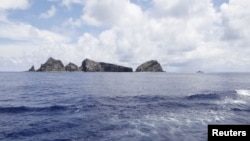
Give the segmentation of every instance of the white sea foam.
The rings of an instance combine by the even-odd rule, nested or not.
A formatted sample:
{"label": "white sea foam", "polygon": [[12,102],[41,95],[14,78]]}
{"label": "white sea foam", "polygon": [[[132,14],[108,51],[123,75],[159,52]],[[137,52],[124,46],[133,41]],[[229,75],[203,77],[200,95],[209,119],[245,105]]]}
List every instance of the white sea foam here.
{"label": "white sea foam", "polygon": [[217,102],[217,104],[231,104],[229,103],[236,104],[246,104],[247,102],[243,100],[238,99],[226,98],[222,101]]}
{"label": "white sea foam", "polygon": [[239,90],[235,90],[237,94],[246,96],[250,96],[250,90],[240,89]]}

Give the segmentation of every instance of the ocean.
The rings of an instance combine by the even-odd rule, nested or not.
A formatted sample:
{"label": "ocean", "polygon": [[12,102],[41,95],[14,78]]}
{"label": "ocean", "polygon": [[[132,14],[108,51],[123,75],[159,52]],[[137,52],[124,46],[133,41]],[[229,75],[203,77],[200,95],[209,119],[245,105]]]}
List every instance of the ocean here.
{"label": "ocean", "polygon": [[207,141],[207,126],[210,124],[223,124],[250,125],[250,73],[156,73],[109,73],[59,72],[2,72],[0,75],[0,140],[3,141],[189,141]]}

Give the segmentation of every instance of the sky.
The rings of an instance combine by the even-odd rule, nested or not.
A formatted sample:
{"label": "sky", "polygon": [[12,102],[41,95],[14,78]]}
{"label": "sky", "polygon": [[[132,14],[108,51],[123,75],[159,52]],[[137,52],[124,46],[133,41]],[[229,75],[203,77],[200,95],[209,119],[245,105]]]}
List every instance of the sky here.
{"label": "sky", "polygon": [[33,64],[36,69],[50,57],[61,60],[66,66],[70,61],[79,66],[84,59],[88,58],[96,61],[112,63],[132,67],[134,71],[137,66],[148,60],[157,60],[166,72],[196,72],[198,69],[206,72],[246,72],[250,71],[250,0],[118,0],[17,0],[1,0],[0,9],[0,71],[24,71],[29,69]]}

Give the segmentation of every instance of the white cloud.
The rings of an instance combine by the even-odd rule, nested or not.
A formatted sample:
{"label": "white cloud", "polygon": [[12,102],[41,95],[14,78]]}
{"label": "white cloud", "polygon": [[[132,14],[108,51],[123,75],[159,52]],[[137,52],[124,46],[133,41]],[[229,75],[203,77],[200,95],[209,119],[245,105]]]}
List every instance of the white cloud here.
{"label": "white cloud", "polygon": [[55,6],[54,5],[52,6],[51,7],[47,12],[41,14],[40,17],[46,19],[53,17],[56,13],[57,10]]}
{"label": "white cloud", "polygon": [[[50,56],[60,59],[66,64],[70,61],[80,65],[81,61],[85,58],[131,66],[135,69],[142,62],[153,59],[158,60],[164,67],[166,71],[182,71],[194,72],[201,69],[207,71],[245,71],[250,69],[250,47],[250,28],[248,28],[250,11],[249,12],[250,4],[248,0],[231,0],[221,6],[220,10],[216,10],[210,0],[177,0],[173,1],[157,0],[152,0],[152,6],[146,9],[142,10],[140,6],[135,4],[128,0],[105,0],[100,1],[96,0],[75,0],[71,1],[65,0],[61,0],[62,4],[69,7],[73,4],[78,4],[83,5],[83,11],[81,19],[72,18],[68,18],[62,25],[65,32],[73,30],[79,34],[86,28],[90,31],[97,28],[104,30],[92,33],[88,32],[84,32],[78,37],[67,35],[68,41],[65,36],[48,31],[39,29],[27,24],[10,22],[4,24],[0,24],[0,37],[15,40],[28,42],[8,45],[12,50],[16,46],[24,46],[29,47],[30,53],[20,53],[22,63],[32,65],[29,58],[33,58],[37,67]],[[67,42],[73,38],[78,41],[74,42]],[[18,56],[19,51],[13,56]],[[7,48],[3,52],[8,53]]]}
{"label": "white cloud", "polygon": [[0,33],[0,37],[3,38],[14,40],[19,40],[33,42],[42,42],[46,41],[47,42],[51,41],[60,42],[65,42],[69,41],[63,36],[46,30],[41,30],[32,26],[32,25],[22,23],[6,22],[1,22],[0,24],[0,28],[1,32]]}
{"label": "white cloud", "polygon": [[30,5],[29,0],[17,0],[19,1],[13,0],[1,0],[0,9],[0,21],[8,21],[7,14],[9,9],[10,10],[14,10],[21,9],[23,10],[29,8]]}
{"label": "white cloud", "polygon": [[248,28],[250,21],[250,16],[249,18],[250,13],[250,9],[249,11],[250,5],[250,1],[246,0],[231,0],[228,4],[224,4],[221,6],[223,25],[224,23],[224,39],[229,40],[235,40],[239,39],[239,40],[243,39],[245,42],[248,37],[249,40],[250,34],[249,36],[250,29]]}
{"label": "white cloud", "polygon": [[216,45],[222,45],[218,47],[218,48],[222,49],[225,53],[218,59],[223,60],[220,64],[223,67],[227,70],[238,70],[249,71],[250,67],[250,61],[249,63],[250,58],[248,54],[250,53],[250,40],[249,42],[250,36],[250,30],[248,26],[250,22],[250,9],[249,11],[250,5],[250,1],[246,0],[231,0],[226,4],[227,3],[222,4],[220,8],[221,14],[221,28],[222,34],[218,44]]}
{"label": "white cloud", "polygon": [[30,25],[22,23],[18,23],[7,21],[9,22],[0,22],[0,39],[2,40],[6,39],[7,41],[0,44],[0,57],[4,60],[12,61],[11,65],[12,64],[14,68],[20,68],[16,70],[24,70],[25,67],[30,67],[30,65],[35,64],[38,68],[38,64],[41,64],[45,57],[46,59],[50,56],[56,56],[63,57],[64,53],[63,54],[65,46],[69,40],[65,37],[61,35],[45,30],[41,30]]}
{"label": "white cloud", "polygon": [[[143,12],[139,6],[134,4],[126,0],[119,1],[113,0],[102,1],[92,0],[90,1],[86,1],[84,9],[83,18],[84,22],[94,26],[108,26],[110,28],[100,33],[98,37],[91,36],[91,40],[86,34],[81,38],[81,47],[87,49],[82,52],[95,52],[94,54],[88,55],[99,60],[113,61],[133,65],[133,67],[144,61],[152,59],[156,59],[165,64],[186,64],[190,61],[202,59],[208,59],[198,55],[196,53],[197,48],[206,48],[210,43],[210,42],[218,39],[222,33],[215,24],[219,24],[219,17],[209,0],[203,1],[193,0],[192,2],[186,1],[176,1],[173,3],[158,0],[154,1],[155,5],[148,10]],[[161,9],[161,12],[160,12],[155,9]],[[164,16],[164,13],[171,13]],[[184,66],[187,67],[194,67],[192,66]]]}
{"label": "white cloud", "polygon": [[1,0],[0,9],[1,10],[16,9],[24,9],[28,8],[30,4],[29,5],[29,0]]}
{"label": "white cloud", "polygon": [[70,18],[62,24],[64,25],[62,26],[66,26],[67,27],[68,26],[72,28],[79,27],[81,27],[82,23],[83,22],[79,19],[76,19]]}
{"label": "white cloud", "polygon": [[0,11],[0,21],[7,21],[7,15],[4,11]]}
{"label": "white cloud", "polygon": [[72,4],[79,4],[83,5],[85,0],[61,0],[61,4],[65,6],[69,9],[70,9]]}
{"label": "white cloud", "polygon": [[[128,1],[122,1],[121,4],[114,1],[110,0],[98,3],[95,1],[90,1],[86,3],[83,17],[84,21],[91,25],[97,26],[101,26],[105,25],[110,27],[108,30],[104,31],[97,37],[94,38],[99,44],[91,45],[93,48],[99,46],[99,50],[105,50],[106,56],[110,55],[109,61],[115,58],[121,62],[131,64],[137,64],[144,61],[152,59],[156,59],[164,64],[169,65],[173,71],[194,71],[201,68],[212,71],[214,66],[218,70],[224,67],[229,69],[233,67],[232,64],[238,61],[232,61],[233,58],[229,58],[226,56],[234,54],[233,50],[222,48],[225,46],[231,46],[221,41],[222,36],[228,31],[225,27],[222,17],[225,17],[224,12],[220,13],[216,12],[210,0],[203,1],[193,0],[168,1],[156,0],[154,1],[154,6],[144,12],[136,5]],[[242,18],[238,17],[234,20],[239,20]],[[238,56],[240,61],[242,57]],[[234,18],[231,14],[230,18]],[[232,12],[237,14],[237,11]],[[245,23],[249,23],[247,20]],[[250,32],[244,32],[245,34]]]}
{"label": "white cloud", "polygon": [[131,20],[138,20],[134,17],[138,18],[138,14],[142,14],[140,8],[141,7],[139,7],[127,0],[119,0],[121,1],[113,0],[100,1],[96,0],[91,0],[85,2],[84,13],[83,17],[82,17],[85,22],[91,25],[97,25],[95,26],[103,25],[110,26],[124,22],[130,22],[131,24]]}

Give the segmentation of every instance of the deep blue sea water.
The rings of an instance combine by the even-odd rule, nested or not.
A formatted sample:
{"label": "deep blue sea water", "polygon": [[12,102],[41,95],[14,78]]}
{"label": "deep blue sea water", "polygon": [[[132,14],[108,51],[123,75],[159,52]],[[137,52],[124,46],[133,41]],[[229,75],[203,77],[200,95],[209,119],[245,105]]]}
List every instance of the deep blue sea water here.
{"label": "deep blue sea water", "polygon": [[207,124],[250,124],[250,73],[217,73],[191,74],[169,73],[87,73],[81,72],[71,73],[67,72],[59,73],[39,73],[20,72],[16,73],[0,73],[0,140],[3,141],[207,141]]}

